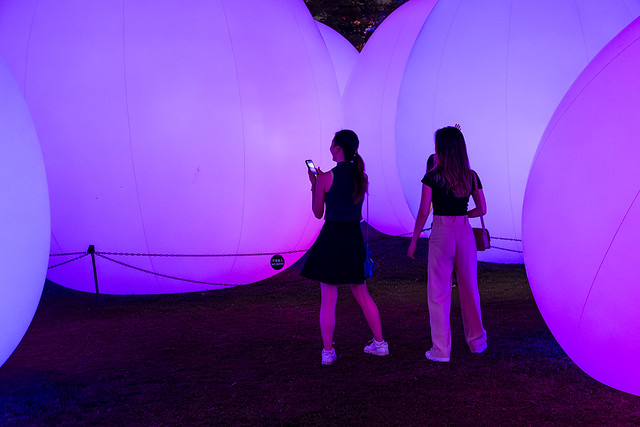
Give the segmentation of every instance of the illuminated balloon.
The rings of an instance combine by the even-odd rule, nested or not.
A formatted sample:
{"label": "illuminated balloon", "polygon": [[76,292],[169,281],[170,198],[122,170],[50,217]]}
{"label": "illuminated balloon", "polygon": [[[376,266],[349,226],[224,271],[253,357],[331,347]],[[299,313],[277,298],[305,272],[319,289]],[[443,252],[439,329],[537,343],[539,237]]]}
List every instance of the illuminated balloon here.
{"label": "illuminated balloon", "polygon": [[316,22],[318,27],[327,47],[333,63],[341,93],[343,92],[354,64],[359,54],[356,48],[344,37],[339,33],[330,27],[320,22]]}
{"label": "illuminated balloon", "polygon": [[396,235],[413,231],[415,219],[406,202],[399,176],[396,160],[395,139],[396,109],[399,91],[405,66],[413,45],[436,0],[412,0],[394,11],[376,30],[368,41],[357,59],[343,97],[345,108],[345,127],[355,130],[363,143],[360,150],[366,164],[366,171],[370,178],[368,223],[381,232],[392,235]]}
{"label": "illuminated balloon", "polygon": [[[420,180],[425,171],[426,160],[433,151],[433,134],[438,128],[460,122],[468,144],[472,167],[478,171],[484,185],[488,211],[485,221],[493,236],[517,241],[494,240],[493,245],[520,252],[522,200],[530,163],[545,126],[565,92],[584,67],[608,41],[640,14],[640,0],[624,0],[576,2],[572,0],[547,0],[531,2],[440,0],[427,15],[431,3],[425,2],[419,7],[410,2],[389,17],[394,19],[378,36],[377,43],[387,48],[376,54],[381,64],[390,64],[390,53],[395,54],[394,42],[398,39],[398,63],[382,67],[389,71],[369,86],[374,94],[387,87],[386,95],[374,97],[362,89],[352,105],[372,105],[369,110],[379,112],[358,118],[359,126],[351,126],[352,114],[360,114],[356,107],[347,112],[346,123],[364,135],[375,135],[386,148],[378,150],[380,161],[369,155],[368,171],[372,178],[371,201],[376,196],[374,187],[380,176],[389,180],[380,196],[381,216],[390,217],[388,225],[372,221],[375,226],[393,233],[410,232],[413,226],[396,194],[399,181],[411,212],[416,214],[420,198]],[[522,253],[492,249],[479,254],[479,260],[501,262],[522,262]],[[366,45],[356,65],[351,81],[356,82],[356,72],[368,52]],[[410,12],[413,7],[421,11],[422,26]],[[401,11],[405,16],[395,20],[395,14]]]}
{"label": "illuminated balloon", "polygon": [[[53,253],[81,252],[94,245],[97,252],[182,255],[245,254],[308,250],[322,224],[311,214],[309,186],[304,160],[310,157],[326,169],[331,138],[340,125],[340,95],[330,57],[313,18],[302,0],[183,0],[153,1],[5,0],[0,3],[0,53],[4,54],[31,110],[41,142],[51,193]],[[100,292],[119,294],[169,293],[218,288],[210,283],[247,284],[277,273],[270,265],[271,256],[186,257],[105,255],[112,259],[158,275],[140,271],[97,257]],[[95,291],[89,257],[50,270],[49,279],[76,290]],[[287,267],[305,252],[282,253]]]}
{"label": "illuminated balloon", "polygon": [[26,332],[39,303],[44,284],[49,250],[50,225],[49,204],[44,166],[36,133],[27,107],[17,85],[4,61],[0,58],[0,326],[0,367],[9,358]]}
{"label": "illuminated balloon", "polygon": [[588,374],[607,385],[640,396],[640,369],[637,364],[640,351],[640,252],[637,245],[640,240],[640,107],[640,19],[637,19],[606,46],[577,79],[558,107],[543,136],[535,156],[526,189],[523,211],[523,240],[526,269],[533,295],[543,317],[556,339],[572,360]]}

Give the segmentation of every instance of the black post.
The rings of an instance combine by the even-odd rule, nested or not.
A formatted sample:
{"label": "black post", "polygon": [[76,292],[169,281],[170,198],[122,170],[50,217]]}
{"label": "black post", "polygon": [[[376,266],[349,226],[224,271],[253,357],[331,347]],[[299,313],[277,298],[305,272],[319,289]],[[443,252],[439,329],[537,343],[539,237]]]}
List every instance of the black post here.
{"label": "black post", "polygon": [[99,292],[98,280],[96,267],[95,256],[95,246],[91,244],[88,248],[88,253],[91,254],[93,270],[95,287],[96,293],[96,299],[98,310],[98,312],[101,312],[101,306]]}

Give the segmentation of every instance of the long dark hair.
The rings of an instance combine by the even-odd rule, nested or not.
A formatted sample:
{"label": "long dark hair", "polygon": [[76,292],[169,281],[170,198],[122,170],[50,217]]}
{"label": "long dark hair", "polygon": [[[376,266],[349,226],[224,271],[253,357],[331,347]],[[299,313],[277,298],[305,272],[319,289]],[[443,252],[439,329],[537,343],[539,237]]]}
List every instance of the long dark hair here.
{"label": "long dark hair", "polygon": [[345,159],[350,164],[355,184],[355,188],[353,194],[354,202],[357,203],[363,200],[368,188],[368,179],[364,172],[365,170],[365,165],[363,160],[357,151],[359,144],[359,140],[355,132],[348,130],[341,130],[335,133],[333,142],[337,146],[341,147],[343,151]]}
{"label": "long dark hair", "polygon": [[454,127],[446,127],[438,130],[435,135],[435,148],[436,154],[435,164],[433,170],[435,172],[434,177],[436,182],[443,185],[449,189],[455,197],[467,197],[471,194],[472,182],[474,178],[474,174],[470,167],[464,137],[461,131]]}

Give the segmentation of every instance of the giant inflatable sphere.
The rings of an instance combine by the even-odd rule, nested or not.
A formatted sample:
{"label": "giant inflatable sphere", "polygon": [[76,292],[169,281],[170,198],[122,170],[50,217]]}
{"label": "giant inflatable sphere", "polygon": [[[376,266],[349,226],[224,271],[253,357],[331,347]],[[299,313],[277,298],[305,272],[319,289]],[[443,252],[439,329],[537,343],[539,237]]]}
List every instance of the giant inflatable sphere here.
{"label": "giant inflatable sphere", "polygon": [[[0,54],[4,55],[29,105],[41,143],[49,182],[52,215],[52,254],[87,251],[89,245],[95,245],[100,292],[118,294],[169,293],[219,288],[216,284],[248,284],[277,273],[270,265],[271,256],[186,257],[182,255],[226,255],[283,252],[286,267],[298,259],[304,252],[312,244],[321,224],[311,213],[309,186],[304,160],[310,157],[327,170],[332,134],[340,128],[340,93],[327,49],[314,20],[302,0],[184,0],[152,1],[4,0],[0,2]],[[50,280],[77,290],[94,291],[91,259],[87,257],[50,270]]]}
{"label": "giant inflatable sphere", "polygon": [[413,214],[417,212],[421,193],[420,180],[425,171],[426,158],[433,152],[434,132],[441,127],[460,123],[468,145],[471,167],[480,173],[489,211],[484,221],[494,237],[513,240],[493,240],[493,244],[508,250],[491,249],[479,254],[479,260],[501,262],[522,262],[521,245],[521,215],[524,190],[533,155],[547,123],[564,94],[582,70],[606,43],[640,14],[640,0],[585,1],[551,0],[510,2],[499,0],[440,0],[433,8],[421,28],[404,67],[395,71],[402,73],[397,105],[389,107],[386,115],[395,113],[394,138],[385,137],[382,143],[395,144],[396,158],[383,156],[385,162],[395,162],[405,197]]}
{"label": "giant inflatable sphere", "polygon": [[38,306],[44,285],[49,251],[50,225],[49,204],[44,166],[36,133],[27,107],[17,85],[4,61],[0,58],[0,279],[0,355],[1,367],[18,345],[28,328]]}
{"label": "giant inflatable sphere", "polygon": [[406,202],[398,172],[395,139],[396,109],[399,91],[405,66],[416,38],[437,0],[412,0],[394,11],[375,31],[357,58],[343,97],[345,116],[345,126],[356,131],[362,142],[360,150],[366,164],[366,170],[370,180],[368,204],[367,222],[381,232],[392,235],[397,235],[413,231],[415,219]]}
{"label": "giant inflatable sphere", "polygon": [[334,29],[321,22],[316,22],[325,43],[329,52],[336,75],[341,93],[343,92],[359,53],[357,49],[347,39]]}
{"label": "giant inflatable sphere", "polygon": [[637,19],[604,48],[579,77],[561,102],[546,130],[535,155],[526,189],[523,212],[523,239],[525,264],[533,295],[543,317],[558,342],[575,363],[594,378],[610,386],[640,396],[640,368],[637,363],[640,352],[640,253],[637,248],[640,237],[640,112],[640,19]]}

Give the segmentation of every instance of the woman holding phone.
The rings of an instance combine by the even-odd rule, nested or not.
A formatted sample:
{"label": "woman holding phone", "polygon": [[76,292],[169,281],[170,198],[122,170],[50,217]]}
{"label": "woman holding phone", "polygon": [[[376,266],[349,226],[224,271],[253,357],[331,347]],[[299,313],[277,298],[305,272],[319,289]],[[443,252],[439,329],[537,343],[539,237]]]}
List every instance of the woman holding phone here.
{"label": "woman holding phone", "polygon": [[374,337],[370,344],[363,349],[365,353],[383,356],[389,354],[388,345],[383,338],[379,311],[367,288],[364,273],[364,264],[366,252],[360,223],[362,219],[361,212],[363,202],[368,186],[368,178],[364,171],[364,161],[357,152],[359,141],[356,134],[350,130],[341,130],[335,134],[330,147],[332,158],[337,164],[331,171],[324,173],[318,168],[316,176],[310,168],[308,175],[311,182],[312,200],[312,209],[315,216],[320,219],[324,216],[325,222],[317,239],[310,251],[301,274],[306,278],[319,281],[321,289],[320,326],[323,343],[322,358],[322,365],[331,365],[337,358],[333,343],[333,335],[335,327],[335,310],[338,293],[338,285],[349,285],[353,295],[360,306]]}
{"label": "woman holding phone", "polygon": [[[487,347],[487,335],[482,323],[477,278],[477,253],[475,239],[468,219],[486,214],[486,203],[479,177],[470,167],[464,138],[459,126],[439,129],[435,135],[435,162],[422,179],[422,192],[420,205],[411,242],[408,249],[408,256],[414,258],[417,242],[431,209],[433,202],[433,226],[429,241],[427,273],[427,290],[432,346],[425,354],[426,358],[438,362],[449,362],[451,349],[450,311],[452,286],[451,279],[454,268],[456,273],[465,337],[471,353],[482,353]],[[470,195],[475,203],[475,208],[467,212]]]}

